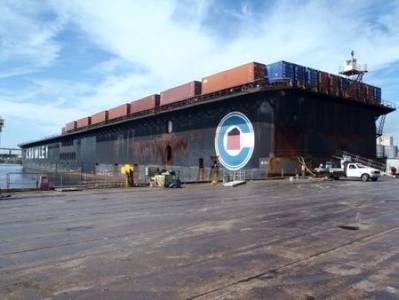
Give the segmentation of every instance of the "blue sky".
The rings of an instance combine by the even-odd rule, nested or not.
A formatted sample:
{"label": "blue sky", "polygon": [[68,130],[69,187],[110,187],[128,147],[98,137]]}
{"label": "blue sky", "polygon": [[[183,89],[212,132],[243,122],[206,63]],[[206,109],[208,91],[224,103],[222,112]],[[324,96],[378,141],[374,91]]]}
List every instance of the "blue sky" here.
{"label": "blue sky", "polygon": [[[0,105],[0,115],[7,120],[1,139],[2,146],[15,146],[19,143],[60,132],[64,123],[162,90],[237,65],[251,61],[269,63],[284,59],[334,73],[348,56],[350,51],[354,48],[360,62],[368,64],[369,72],[364,81],[382,87],[384,100],[393,102],[399,99],[399,1],[321,1],[274,1],[182,0],[178,1],[76,0],[2,0],[0,4]],[[387,118],[385,132],[393,135],[399,143],[399,113],[395,112]]]}

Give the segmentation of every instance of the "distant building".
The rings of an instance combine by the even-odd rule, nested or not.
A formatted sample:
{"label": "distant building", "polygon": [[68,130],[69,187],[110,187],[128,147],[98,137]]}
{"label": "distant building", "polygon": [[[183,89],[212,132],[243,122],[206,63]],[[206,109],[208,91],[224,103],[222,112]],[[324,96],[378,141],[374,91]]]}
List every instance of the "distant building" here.
{"label": "distant building", "polygon": [[394,144],[393,136],[385,135],[383,135],[377,138],[377,145],[389,146],[393,146]]}
{"label": "distant building", "polygon": [[381,157],[385,157],[389,159],[394,159],[398,157],[398,146],[394,145],[394,141],[393,136],[384,135],[382,136],[377,138],[376,152],[377,156],[378,157],[383,158]]}

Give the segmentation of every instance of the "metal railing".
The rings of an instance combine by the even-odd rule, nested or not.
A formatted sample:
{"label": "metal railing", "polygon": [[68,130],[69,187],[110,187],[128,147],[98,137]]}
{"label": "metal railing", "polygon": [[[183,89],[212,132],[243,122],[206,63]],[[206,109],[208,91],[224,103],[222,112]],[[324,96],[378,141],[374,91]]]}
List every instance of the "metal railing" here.
{"label": "metal railing", "polygon": [[[23,188],[29,188],[38,189],[40,176],[44,175],[42,173],[24,172],[26,173],[15,172],[5,173],[5,188],[6,190]],[[2,187],[1,183],[0,187]]]}
{"label": "metal railing", "polygon": [[246,179],[246,171],[242,169],[240,170],[235,171],[231,171],[226,169],[223,169],[223,182],[240,181],[245,181]]}
{"label": "metal railing", "polygon": [[119,174],[115,174],[111,175],[107,174],[99,175],[87,174],[79,172],[49,173],[45,172],[10,172],[0,176],[0,188],[7,191],[13,190],[36,189],[41,189],[40,182],[40,176],[47,177],[48,183],[48,188],[78,187],[87,188],[121,187],[125,185],[126,181],[126,176]]}

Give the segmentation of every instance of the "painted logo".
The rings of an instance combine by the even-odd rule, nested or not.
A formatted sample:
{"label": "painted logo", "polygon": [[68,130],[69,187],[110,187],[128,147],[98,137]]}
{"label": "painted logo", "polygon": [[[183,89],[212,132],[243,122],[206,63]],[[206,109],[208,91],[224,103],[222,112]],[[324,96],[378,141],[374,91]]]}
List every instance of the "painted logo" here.
{"label": "painted logo", "polygon": [[239,170],[247,164],[253,154],[254,146],[254,132],[253,127],[249,119],[243,114],[239,112],[232,112],[223,117],[216,130],[215,141],[215,150],[221,164],[230,171]]}

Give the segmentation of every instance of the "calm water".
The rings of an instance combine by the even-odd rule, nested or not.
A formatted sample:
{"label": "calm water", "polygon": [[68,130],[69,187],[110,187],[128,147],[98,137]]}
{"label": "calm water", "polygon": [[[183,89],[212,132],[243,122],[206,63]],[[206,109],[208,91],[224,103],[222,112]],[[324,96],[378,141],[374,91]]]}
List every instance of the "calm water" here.
{"label": "calm water", "polygon": [[7,186],[7,174],[9,174],[10,184],[10,188],[32,188],[36,187],[36,184],[38,176],[37,174],[33,174],[25,173],[21,165],[13,164],[0,164],[0,188],[4,190]]}

